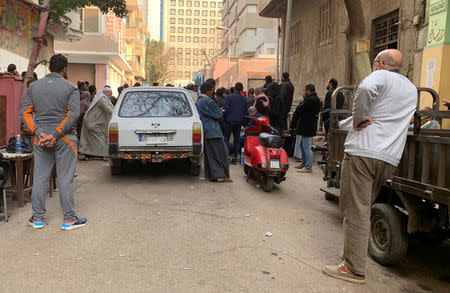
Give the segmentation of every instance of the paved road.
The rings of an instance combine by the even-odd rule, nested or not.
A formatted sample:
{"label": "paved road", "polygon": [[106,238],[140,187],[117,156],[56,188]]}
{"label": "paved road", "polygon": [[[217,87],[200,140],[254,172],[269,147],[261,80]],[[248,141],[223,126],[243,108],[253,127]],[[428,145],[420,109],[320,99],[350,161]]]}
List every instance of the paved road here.
{"label": "paved road", "polygon": [[[75,200],[79,215],[89,217],[88,227],[68,232],[59,230],[61,219],[58,197],[50,198],[47,203],[48,223],[45,229],[36,231],[25,224],[31,210],[30,205],[20,209],[12,209],[10,223],[0,223],[0,292],[408,292],[450,292],[450,246],[449,242],[436,246],[429,246],[417,241],[411,242],[409,253],[404,262],[396,267],[384,268],[369,259],[367,285],[356,285],[328,278],[320,272],[323,265],[337,263],[343,240],[341,230],[342,217],[335,202],[326,201],[318,188],[323,185],[320,170],[315,170],[313,174],[300,174],[290,169],[288,180],[269,194],[256,187],[254,183],[247,183],[239,166],[232,166],[233,184],[213,183],[190,177],[180,165],[161,168],[132,168],[125,176],[111,177],[107,163],[99,161],[79,163]],[[274,233],[272,237],[265,237],[266,232]]]}

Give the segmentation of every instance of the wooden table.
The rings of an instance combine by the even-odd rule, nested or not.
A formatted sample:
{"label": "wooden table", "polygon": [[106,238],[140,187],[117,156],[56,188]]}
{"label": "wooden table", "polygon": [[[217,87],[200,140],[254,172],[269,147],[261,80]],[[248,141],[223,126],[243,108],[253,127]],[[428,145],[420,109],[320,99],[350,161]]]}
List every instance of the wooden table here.
{"label": "wooden table", "polygon": [[[3,160],[12,162],[13,171],[11,181],[11,186],[5,190],[9,193],[11,193],[17,197],[19,207],[23,207],[25,203],[25,193],[31,193],[32,189],[33,181],[33,172],[34,162],[32,153],[26,154],[22,154],[8,153],[4,150],[0,150],[3,155]],[[27,176],[26,181],[25,176]]]}

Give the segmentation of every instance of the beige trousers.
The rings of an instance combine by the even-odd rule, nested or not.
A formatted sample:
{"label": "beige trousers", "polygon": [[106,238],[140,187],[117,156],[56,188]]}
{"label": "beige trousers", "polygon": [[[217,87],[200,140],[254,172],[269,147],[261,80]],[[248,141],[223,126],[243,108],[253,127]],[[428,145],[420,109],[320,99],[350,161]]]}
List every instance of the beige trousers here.
{"label": "beige trousers", "polygon": [[365,275],[366,271],[366,261],[368,246],[370,227],[370,222],[371,206],[381,188],[387,179],[394,174],[395,166],[376,159],[345,154],[342,167],[342,173],[340,191],[340,208],[344,215],[343,228],[344,226],[344,254],[345,264],[348,269],[354,273],[361,275]]}

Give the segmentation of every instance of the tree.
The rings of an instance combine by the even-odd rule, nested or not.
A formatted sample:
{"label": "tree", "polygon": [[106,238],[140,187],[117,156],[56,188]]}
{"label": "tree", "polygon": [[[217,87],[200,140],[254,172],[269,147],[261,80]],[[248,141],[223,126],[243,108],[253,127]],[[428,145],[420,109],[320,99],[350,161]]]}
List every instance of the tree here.
{"label": "tree", "polygon": [[146,45],[146,61],[145,68],[150,84],[157,82],[159,83],[163,83],[167,77],[168,73],[168,69],[169,53],[165,48],[165,44],[161,41],[152,40],[149,44]]}
{"label": "tree", "polygon": [[35,36],[33,36],[34,44],[32,52],[30,57],[26,75],[24,79],[22,91],[22,97],[24,96],[27,89],[28,81],[33,77],[33,73],[36,67],[39,63],[36,62],[39,55],[39,51],[46,42],[44,38],[47,29],[47,25],[49,22],[56,23],[61,22],[66,24],[64,20],[64,15],[68,12],[88,6],[97,6],[103,14],[111,10],[115,13],[117,17],[123,18],[127,15],[126,4],[126,0],[38,0],[41,7],[40,12],[40,20],[37,32]]}

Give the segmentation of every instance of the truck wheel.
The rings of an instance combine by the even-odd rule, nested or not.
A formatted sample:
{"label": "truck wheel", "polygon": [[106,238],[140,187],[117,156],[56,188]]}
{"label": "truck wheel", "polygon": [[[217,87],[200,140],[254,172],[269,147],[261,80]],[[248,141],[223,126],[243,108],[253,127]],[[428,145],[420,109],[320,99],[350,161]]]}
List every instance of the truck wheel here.
{"label": "truck wheel", "polygon": [[122,172],[123,167],[123,163],[121,159],[110,159],[110,163],[111,175],[113,176],[120,175]]}
{"label": "truck wheel", "polygon": [[190,175],[193,176],[199,176],[201,171],[201,165],[199,165],[191,164],[189,168]]}
{"label": "truck wheel", "polygon": [[263,190],[266,192],[271,192],[273,190],[274,186],[274,179],[272,177],[265,175],[263,175]]}
{"label": "truck wheel", "polygon": [[408,245],[408,237],[406,229],[406,223],[402,214],[392,206],[384,203],[373,205],[371,212],[371,225],[369,237],[369,244],[368,251],[373,260],[382,265],[391,265],[399,263],[406,254]]}

